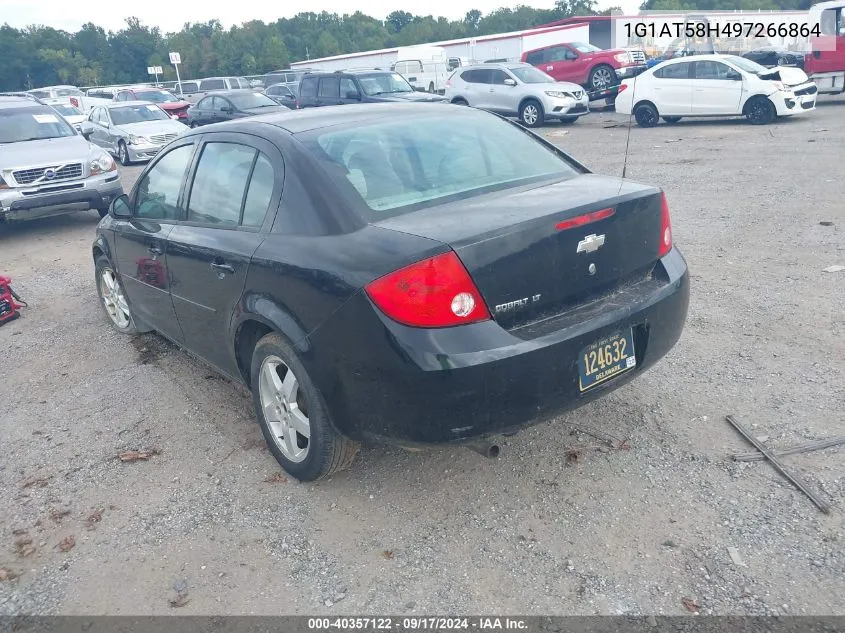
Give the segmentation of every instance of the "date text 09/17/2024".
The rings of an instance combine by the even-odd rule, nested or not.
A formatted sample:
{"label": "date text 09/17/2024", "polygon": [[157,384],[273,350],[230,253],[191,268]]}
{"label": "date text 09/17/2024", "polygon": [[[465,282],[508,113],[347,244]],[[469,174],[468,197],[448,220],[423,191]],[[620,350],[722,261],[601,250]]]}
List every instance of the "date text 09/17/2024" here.
{"label": "date text 09/17/2024", "polygon": [[314,631],[347,630],[419,631],[485,630],[528,630],[528,624],[524,619],[518,618],[490,616],[492,617],[406,617],[399,618],[385,617],[320,617],[308,619],[308,629]]}

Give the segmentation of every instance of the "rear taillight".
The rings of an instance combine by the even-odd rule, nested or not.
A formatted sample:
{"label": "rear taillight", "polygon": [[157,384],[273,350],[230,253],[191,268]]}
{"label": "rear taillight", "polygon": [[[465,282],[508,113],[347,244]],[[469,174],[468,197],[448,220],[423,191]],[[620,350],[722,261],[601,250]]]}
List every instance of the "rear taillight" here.
{"label": "rear taillight", "polygon": [[621,93],[629,87],[627,83],[623,83],[621,84],[620,84],[617,91],[617,95]]}
{"label": "rear taillight", "polygon": [[74,97],[70,97],[69,100],[72,106],[79,108],[79,101],[78,99]]}
{"label": "rear taillight", "polygon": [[658,257],[662,257],[669,253],[672,248],[672,236],[670,214],[667,199],[665,193],[661,193],[661,219],[660,242],[659,246]]}
{"label": "rear taillight", "polygon": [[415,263],[379,278],[366,287],[367,294],[380,310],[392,319],[409,326],[431,328],[456,326],[490,319],[490,314],[479,292],[469,274],[456,254],[452,251]]}

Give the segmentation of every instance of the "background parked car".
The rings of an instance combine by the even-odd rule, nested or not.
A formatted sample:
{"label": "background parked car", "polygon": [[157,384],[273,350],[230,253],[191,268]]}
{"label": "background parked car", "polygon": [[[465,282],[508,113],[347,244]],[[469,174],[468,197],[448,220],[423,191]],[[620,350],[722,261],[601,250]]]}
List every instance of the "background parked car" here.
{"label": "background parked car", "polygon": [[446,98],[439,95],[416,91],[402,75],[396,72],[371,69],[360,69],[343,72],[315,72],[307,75],[301,80],[298,101],[299,108],[332,105],[343,105],[357,103],[396,102],[449,102]]}
{"label": "background parked car", "polygon": [[521,122],[530,127],[542,126],[546,120],[557,120],[563,122],[574,122],[580,116],[589,112],[589,98],[585,89],[579,85],[567,82],[556,82],[552,77],[527,63],[483,64],[468,67],[453,74],[447,83],[446,96],[453,104],[468,105],[484,109],[506,116],[518,116]]}
{"label": "background parked car", "polygon": [[269,97],[281,105],[293,109],[297,108],[296,101],[296,94],[285,84],[275,84],[264,89],[263,94]]}
{"label": "background parked car", "polygon": [[799,67],[803,69],[804,65],[804,52],[791,51],[781,48],[772,46],[760,48],[747,52],[742,56],[766,67],[787,66]]}
{"label": "background parked car", "polygon": [[42,100],[50,100],[54,102],[65,102],[77,108],[86,113],[95,105],[99,103],[97,99],[86,95],[77,87],[66,85],[52,86],[27,91],[32,95]]}
{"label": "background parked car", "polygon": [[170,91],[154,88],[144,87],[142,88],[128,88],[117,91],[114,97],[114,101],[122,102],[131,101],[142,101],[154,103],[171,116],[183,121],[187,119],[187,111],[191,103],[174,95]]}
{"label": "background parked car", "polygon": [[264,78],[264,86],[269,86],[277,84],[285,84],[296,96],[298,93],[298,87],[301,80],[312,69],[298,69],[296,70],[286,69],[284,70],[278,70],[267,74]]}
{"label": "background parked car", "polygon": [[187,97],[195,94],[199,92],[199,81],[184,81],[180,82],[175,82],[173,92],[176,95],[183,97]]}
{"label": "background parked car", "polygon": [[45,103],[51,106],[55,110],[78,131],[80,131],[80,126],[83,121],[87,120],[87,115],[77,108],[60,100],[46,100]]}
{"label": "background parked car", "polygon": [[89,134],[91,141],[118,157],[123,165],[151,159],[168,143],[188,130],[186,125],[174,119],[156,104],[140,101],[128,102],[114,102],[105,106],[95,107],[90,114],[87,123],[82,126]]}
{"label": "background parked car", "polygon": [[268,96],[248,90],[237,90],[210,93],[195,105],[189,108],[186,123],[193,128],[200,126],[234,119],[280,111],[290,111],[287,107],[280,105]]}
{"label": "background parked car", "polygon": [[251,91],[251,86],[246,78],[240,77],[210,77],[199,80],[197,91],[183,96],[191,103],[197,103],[210,92],[240,90],[247,90]]}
{"label": "background parked car", "polygon": [[102,216],[106,214],[109,203],[123,192],[114,160],[105,152],[77,133],[69,123],[51,107],[28,98],[0,96],[0,220],[24,220],[94,209]]}
{"label": "background parked car", "polygon": [[803,113],[815,109],[817,88],[802,70],[797,68],[782,68],[768,69],[750,60],[737,56],[710,54],[668,60],[632,79],[624,80],[616,99],[616,111],[621,114],[633,114],[639,126],[650,127],[657,124],[660,117],[671,124],[684,117],[745,116],[752,124],[766,124],[781,116]]}
{"label": "background parked car", "polygon": [[524,52],[521,59],[545,72],[558,81],[565,81],[575,83],[585,87],[591,91],[602,91],[617,85],[621,79],[634,76],[646,69],[645,53],[638,50],[613,49],[604,50],[590,44],[579,42],[568,42]]}

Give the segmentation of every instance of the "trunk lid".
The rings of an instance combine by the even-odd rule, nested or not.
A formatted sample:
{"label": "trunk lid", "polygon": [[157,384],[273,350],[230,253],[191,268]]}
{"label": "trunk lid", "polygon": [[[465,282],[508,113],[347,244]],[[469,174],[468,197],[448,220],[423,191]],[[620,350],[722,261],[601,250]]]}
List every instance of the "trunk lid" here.
{"label": "trunk lid", "polygon": [[[379,226],[444,242],[454,249],[475,282],[493,317],[503,328],[510,329],[569,310],[615,288],[645,280],[658,258],[661,228],[661,192],[657,189],[617,178],[587,174],[566,181],[491,194],[409,213],[378,222]],[[563,221],[612,208],[613,214],[597,213],[601,219],[570,228],[558,228]]]}

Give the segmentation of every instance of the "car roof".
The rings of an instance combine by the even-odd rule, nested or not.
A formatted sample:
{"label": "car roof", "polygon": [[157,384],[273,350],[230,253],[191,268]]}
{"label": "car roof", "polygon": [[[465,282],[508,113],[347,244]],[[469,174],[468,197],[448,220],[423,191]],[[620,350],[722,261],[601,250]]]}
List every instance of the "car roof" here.
{"label": "car roof", "polygon": [[37,106],[50,107],[42,101],[34,98],[11,95],[0,95],[0,109],[7,109],[18,108],[26,106]]}
{"label": "car roof", "polygon": [[199,134],[213,130],[220,131],[244,132],[257,134],[271,126],[292,134],[334,126],[353,126],[358,123],[382,122],[390,119],[401,120],[413,115],[430,116],[446,112],[455,116],[490,116],[478,110],[456,106],[441,102],[435,103],[375,103],[329,106],[296,110],[287,110],[268,114],[264,114],[190,130],[184,135]]}
{"label": "car roof", "polygon": [[220,90],[208,91],[205,95],[205,97],[212,96],[217,96],[226,97],[238,95],[241,95],[248,92],[253,94],[257,94],[248,89],[234,89],[230,90]]}
{"label": "car roof", "polygon": [[126,106],[141,105],[158,105],[149,101],[143,100],[128,100],[126,101],[122,101],[107,103],[102,106],[108,109],[114,109]]}

